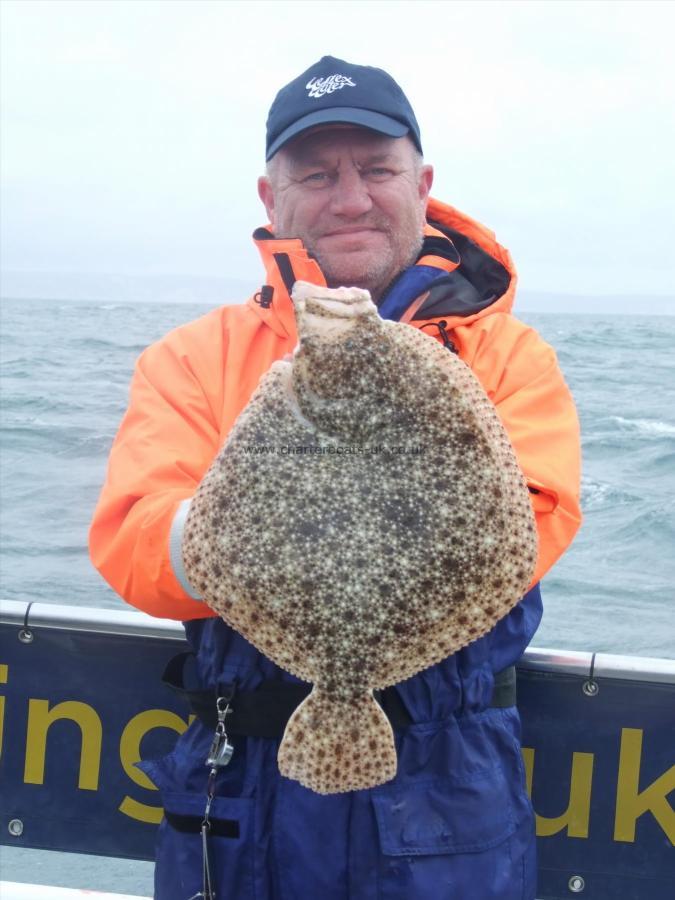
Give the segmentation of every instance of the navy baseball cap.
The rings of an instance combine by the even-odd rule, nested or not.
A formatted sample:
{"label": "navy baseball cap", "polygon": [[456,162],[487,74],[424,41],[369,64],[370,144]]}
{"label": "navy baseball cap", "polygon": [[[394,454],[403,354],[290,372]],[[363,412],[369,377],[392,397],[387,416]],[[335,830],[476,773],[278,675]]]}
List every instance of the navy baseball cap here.
{"label": "navy baseball cap", "polygon": [[266,161],[270,160],[282,146],[301,133],[318,125],[347,123],[367,128],[396,139],[409,133],[418,150],[422,152],[419,126],[409,101],[395,80],[383,70],[368,66],[355,65],[331,56],[325,56],[302,74],[279,91],[270,109],[267,121],[266,146]]}

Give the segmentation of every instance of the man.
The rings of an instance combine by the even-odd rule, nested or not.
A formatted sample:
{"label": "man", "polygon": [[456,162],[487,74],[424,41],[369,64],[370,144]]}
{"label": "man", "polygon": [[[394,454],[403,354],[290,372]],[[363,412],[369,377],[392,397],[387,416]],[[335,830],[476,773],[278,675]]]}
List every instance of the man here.
{"label": "man", "polygon": [[[108,475],[91,527],[92,561],[122,596],[150,614],[183,619],[196,658],[176,662],[168,676],[184,688],[198,717],[168,757],[145,767],[161,791],[167,819],[160,826],[156,875],[156,897],[184,900],[202,890],[204,855],[200,838],[217,695],[231,697],[234,713],[226,723],[234,751],[230,762],[218,770],[210,817],[210,870],[220,897],[295,900],[363,900],[383,897],[404,900],[507,900],[535,897],[534,817],[525,790],[519,740],[519,721],[508,676],[540,623],[541,603],[537,583],[569,544],[580,523],[578,426],[574,407],[551,349],[529,328],[510,317],[516,279],[509,255],[489,231],[453,208],[428,198],[434,172],[423,161],[419,126],[404,93],[387,73],[326,56],[278,93],[267,122],[267,174],[257,186],[271,223],[253,235],[266,268],[265,285],[244,305],[222,308],[171,333],[141,355],[133,378],[130,405],[112,450]],[[387,692],[382,702],[395,730],[399,769],[394,781],[368,791],[322,797],[279,775],[275,757],[285,720],[304,694],[301,684],[266,659],[199,601],[185,577],[180,553],[182,529],[191,497],[265,370],[297,344],[289,292],[296,280],[368,288],[384,316],[426,330],[473,368],[503,420],[530,489],[539,535],[539,556],[531,591],[486,637]]]}

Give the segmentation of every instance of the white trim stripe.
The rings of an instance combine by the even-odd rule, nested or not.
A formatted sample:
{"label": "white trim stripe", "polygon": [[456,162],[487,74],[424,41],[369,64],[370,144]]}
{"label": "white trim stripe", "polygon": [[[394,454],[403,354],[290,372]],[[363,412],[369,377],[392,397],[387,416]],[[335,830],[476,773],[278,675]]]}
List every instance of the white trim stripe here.
{"label": "white trim stripe", "polygon": [[42,900],[78,900],[78,898],[91,898],[91,900],[152,900],[142,896],[113,893],[103,893],[89,890],[21,883],[2,881],[0,885],[0,897],[4,900],[34,900],[38,897]]}
{"label": "white trim stripe", "polygon": [[182,501],[177,510],[172,523],[169,540],[169,555],[174,574],[185,591],[195,600],[201,600],[200,596],[189,583],[184,567],[182,553],[182,540],[185,523],[191,502],[191,497]]}

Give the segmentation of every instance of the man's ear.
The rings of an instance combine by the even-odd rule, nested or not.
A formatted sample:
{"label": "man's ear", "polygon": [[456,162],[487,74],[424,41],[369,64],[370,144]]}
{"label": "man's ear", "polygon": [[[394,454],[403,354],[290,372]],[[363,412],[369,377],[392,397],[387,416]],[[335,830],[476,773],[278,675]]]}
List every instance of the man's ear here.
{"label": "man's ear", "polygon": [[432,165],[423,165],[420,170],[418,188],[420,198],[425,206],[429,196],[433,182],[434,171]]}
{"label": "man's ear", "polygon": [[261,200],[265,207],[270,224],[274,227],[275,223],[274,216],[275,203],[274,205],[274,195],[271,183],[267,176],[261,176],[258,180],[258,193]]}

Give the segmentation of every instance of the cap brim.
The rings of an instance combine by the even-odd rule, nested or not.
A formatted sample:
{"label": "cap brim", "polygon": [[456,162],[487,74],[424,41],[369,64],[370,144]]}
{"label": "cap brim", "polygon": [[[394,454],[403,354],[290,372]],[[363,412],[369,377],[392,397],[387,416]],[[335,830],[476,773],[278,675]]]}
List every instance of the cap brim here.
{"label": "cap brim", "polygon": [[284,130],[271,144],[267,149],[266,160],[269,161],[279,149],[289,141],[301,133],[318,125],[331,124],[351,124],[370,129],[390,137],[397,138],[402,137],[409,132],[409,128],[397,120],[376,112],[360,108],[344,107],[337,107],[314,112],[300,119]]}

